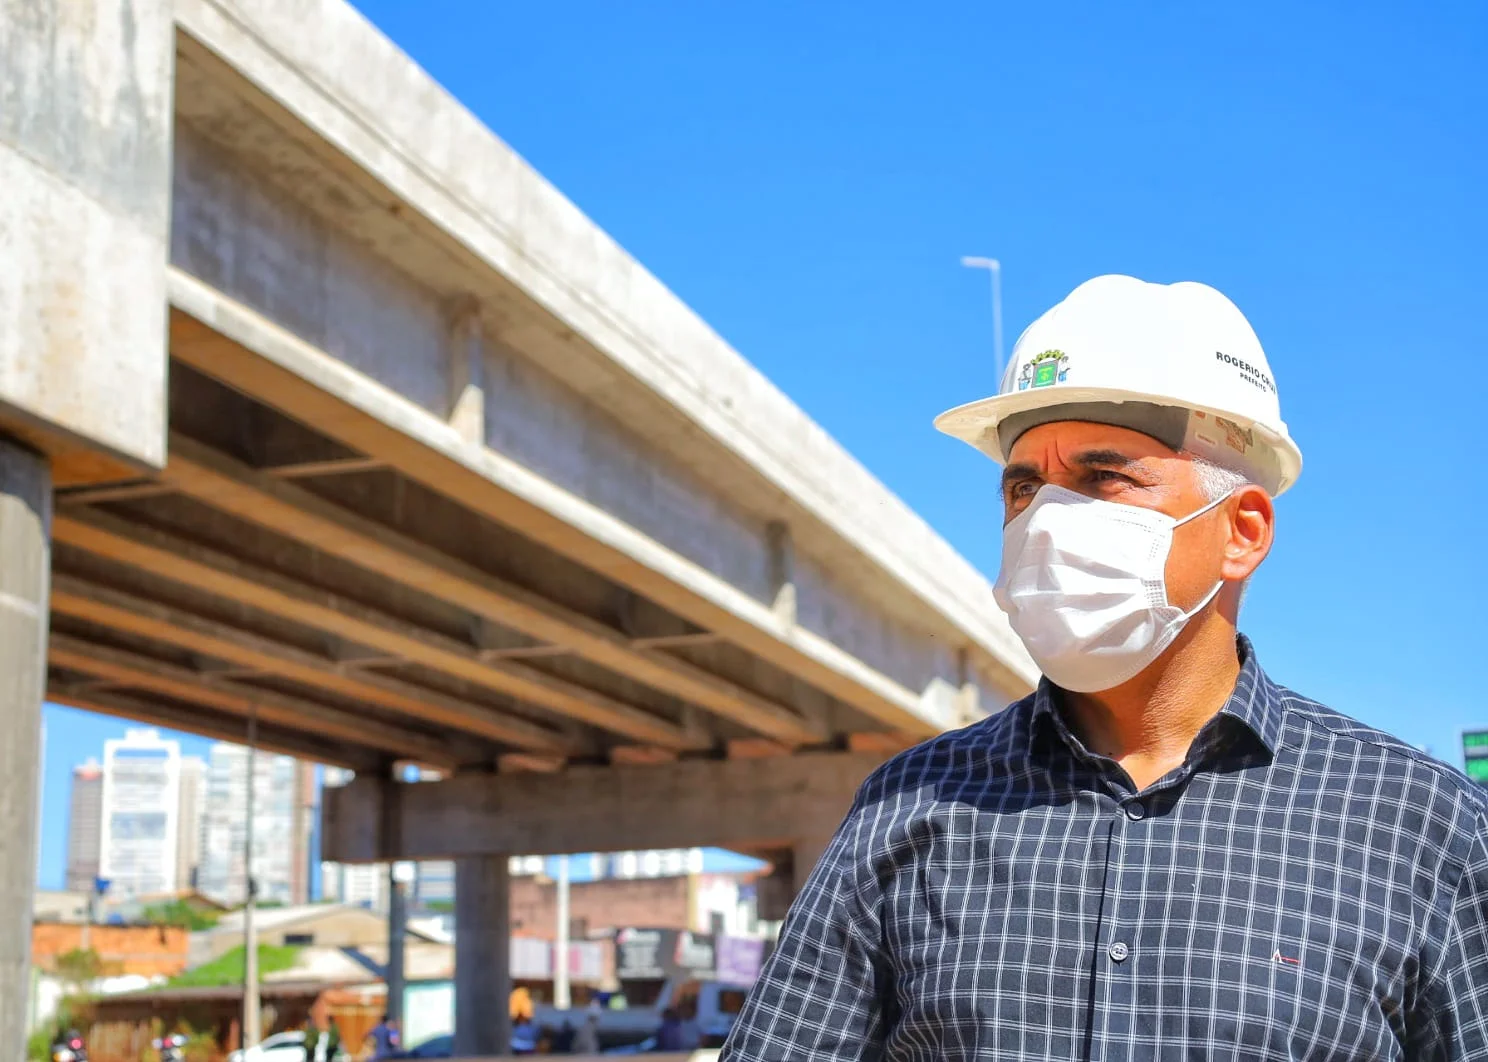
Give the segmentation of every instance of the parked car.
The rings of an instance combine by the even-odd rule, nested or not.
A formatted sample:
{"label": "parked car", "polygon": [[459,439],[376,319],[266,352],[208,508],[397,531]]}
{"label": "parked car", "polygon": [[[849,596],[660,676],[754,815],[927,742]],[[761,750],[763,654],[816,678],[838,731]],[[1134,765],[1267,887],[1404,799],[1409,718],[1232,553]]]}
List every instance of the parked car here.
{"label": "parked car", "polygon": [[[600,1046],[603,1051],[637,1045],[655,1036],[659,1029],[663,1011],[674,1007],[693,1033],[698,1046],[705,1048],[721,1046],[748,994],[748,986],[705,980],[668,980],[651,1005],[596,1010]],[[549,1006],[538,1006],[534,1019],[542,1033],[552,1038],[565,1023],[575,1028],[580,1027],[590,1012],[585,1009],[560,1010]]]}
{"label": "parked car", "polygon": [[237,1050],[230,1053],[227,1062],[303,1062],[305,1035],[304,1030],[287,1030],[269,1036],[246,1050]]}

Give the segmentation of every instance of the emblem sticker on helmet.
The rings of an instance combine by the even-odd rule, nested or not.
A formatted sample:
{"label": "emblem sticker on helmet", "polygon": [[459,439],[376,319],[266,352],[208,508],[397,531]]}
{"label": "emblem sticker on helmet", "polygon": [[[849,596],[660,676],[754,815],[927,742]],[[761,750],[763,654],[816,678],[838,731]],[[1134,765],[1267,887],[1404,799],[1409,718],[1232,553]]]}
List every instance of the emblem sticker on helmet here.
{"label": "emblem sticker on helmet", "polygon": [[1051,349],[1042,352],[1023,365],[1018,381],[1018,389],[1040,388],[1066,381],[1069,365],[1069,356],[1061,350]]}

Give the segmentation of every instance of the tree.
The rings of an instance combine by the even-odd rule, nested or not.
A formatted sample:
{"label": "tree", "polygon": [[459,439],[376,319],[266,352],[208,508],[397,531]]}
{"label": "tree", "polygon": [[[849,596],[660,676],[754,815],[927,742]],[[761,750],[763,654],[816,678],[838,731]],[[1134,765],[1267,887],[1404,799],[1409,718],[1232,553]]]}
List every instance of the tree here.
{"label": "tree", "polygon": [[193,932],[209,929],[217,925],[221,915],[218,911],[201,910],[184,900],[177,899],[147,907],[142,912],[144,920],[154,924],[181,927]]}
{"label": "tree", "polygon": [[54,972],[66,988],[69,995],[84,991],[92,983],[105,974],[105,965],[98,953],[92,949],[76,948],[58,956],[55,961]]}

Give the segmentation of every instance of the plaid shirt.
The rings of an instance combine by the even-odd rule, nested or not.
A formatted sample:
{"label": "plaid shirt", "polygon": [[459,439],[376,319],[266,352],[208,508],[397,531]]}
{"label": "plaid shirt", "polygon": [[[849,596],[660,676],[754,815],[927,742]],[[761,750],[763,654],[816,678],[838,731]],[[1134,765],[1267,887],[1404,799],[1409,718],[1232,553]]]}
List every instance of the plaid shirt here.
{"label": "plaid shirt", "polygon": [[1488,1059],[1488,800],[1473,783],[1440,762],[1269,681],[1242,636],[1240,678],[1225,707],[1199,733],[1184,764],[1138,794],[1116,763],[1089,752],[1065,725],[1050,684],[980,724],[935,739],[891,760],[871,776],[788,916],[780,942],[724,1047],[723,1062],[817,1059],[1239,1059]]}

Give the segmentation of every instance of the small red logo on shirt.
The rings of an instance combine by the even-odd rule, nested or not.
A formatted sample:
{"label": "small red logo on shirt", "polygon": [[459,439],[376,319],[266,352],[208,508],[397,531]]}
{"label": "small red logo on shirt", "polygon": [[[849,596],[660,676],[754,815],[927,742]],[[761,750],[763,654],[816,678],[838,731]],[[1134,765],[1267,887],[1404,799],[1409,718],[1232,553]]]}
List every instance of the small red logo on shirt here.
{"label": "small red logo on shirt", "polygon": [[1294,966],[1300,966],[1300,959],[1284,955],[1278,948],[1273,955],[1273,961],[1278,964]]}

